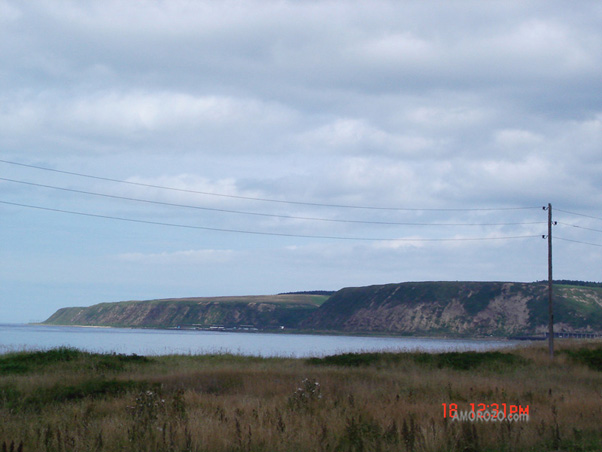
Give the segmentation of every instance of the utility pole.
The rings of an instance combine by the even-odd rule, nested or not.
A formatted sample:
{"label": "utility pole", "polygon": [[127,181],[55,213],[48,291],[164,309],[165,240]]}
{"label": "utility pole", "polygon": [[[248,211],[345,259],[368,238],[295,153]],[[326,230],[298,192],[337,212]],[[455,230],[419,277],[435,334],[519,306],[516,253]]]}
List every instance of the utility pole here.
{"label": "utility pole", "polygon": [[554,320],[553,311],[553,283],[552,260],[552,206],[550,202],[547,207],[548,213],[548,233],[547,237],[548,241],[548,294],[549,314],[548,337],[550,359],[554,359],[554,331],[553,324]]}

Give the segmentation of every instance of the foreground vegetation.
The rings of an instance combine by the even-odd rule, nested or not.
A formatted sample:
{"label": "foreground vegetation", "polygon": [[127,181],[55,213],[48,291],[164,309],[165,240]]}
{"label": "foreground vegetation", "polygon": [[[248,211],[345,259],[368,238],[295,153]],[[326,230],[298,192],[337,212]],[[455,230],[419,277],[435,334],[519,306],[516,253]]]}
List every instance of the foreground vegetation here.
{"label": "foreground vegetation", "polygon": [[[65,348],[36,352],[11,353],[0,356],[0,451],[468,451],[540,451],[545,450],[602,451],[602,342],[558,342],[557,358],[550,363],[544,344],[506,351],[429,354],[417,353],[365,353],[306,359],[262,358],[222,355],[149,357],[94,354]],[[457,403],[459,409],[469,409],[469,403],[502,404],[528,406],[530,419],[516,422],[482,422],[454,421],[444,417],[443,404]]]}

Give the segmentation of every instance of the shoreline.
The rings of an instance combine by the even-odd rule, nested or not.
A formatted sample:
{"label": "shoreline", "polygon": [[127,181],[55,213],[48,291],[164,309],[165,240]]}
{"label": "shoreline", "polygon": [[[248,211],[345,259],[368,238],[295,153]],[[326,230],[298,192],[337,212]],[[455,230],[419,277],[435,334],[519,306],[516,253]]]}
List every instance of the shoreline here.
{"label": "shoreline", "polygon": [[356,332],[338,331],[316,331],[289,329],[285,330],[273,329],[260,329],[256,330],[234,329],[218,330],[206,328],[199,328],[153,327],[119,326],[93,325],[65,325],[41,323],[28,323],[23,325],[61,327],[67,327],[101,329],[149,330],[162,331],[182,331],[219,333],[264,334],[322,336],[330,336],[334,337],[341,336],[347,337],[386,338],[433,340],[457,340],[492,341],[536,341],[545,339],[545,337],[529,336],[529,339],[517,339],[517,337],[503,336],[483,336],[439,335],[390,334],[383,332],[366,332],[360,331]]}

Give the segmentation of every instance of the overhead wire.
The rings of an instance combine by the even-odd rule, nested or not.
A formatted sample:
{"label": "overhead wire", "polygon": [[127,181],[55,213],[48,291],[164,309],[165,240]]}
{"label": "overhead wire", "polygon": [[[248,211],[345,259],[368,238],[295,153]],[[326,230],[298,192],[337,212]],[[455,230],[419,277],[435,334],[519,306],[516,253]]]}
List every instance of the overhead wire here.
{"label": "overhead wire", "polygon": [[244,211],[212,207],[182,204],[117,195],[110,194],[44,184],[6,178],[0,177],[0,180],[3,181],[37,187],[108,198],[174,207],[243,215],[267,217],[286,219],[314,221],[359,224],[384,225],[409,226],[499,226],[507,226],[528,225],[543,224],[546,222],[509,222],[487,223],[426,223],[362,220],[340,219],[286,215]]}
{"label": "overhead wire", "polygon": [[562,221],[557,221],[557,224],[561,225],[575,228],[585,230],[602,233],[602,230],[593,228],[590,228],[573,224],[561,222]]}
{"label": "overhead wire", "polygon": [[[567,223],[562,221],[556,221],[555,223],[562,226],[588,231],[602,233],[601,229],[592,228],[571,223]],[[554,235],[552,239],[557,239],[563,241],[581,244],[598,247],[602,247],[602,244],[594,243],[582,240],[570,239],[565,237],[561,237]],[[555,208],[555,211],[571,215],[597,220],[602,220],[602,218],[586,214],[564,210],[563,209]]]}
{"label": "overhead wire", "polygon": [[597,244],[589,242],[582,241],[564,238],[564,237],[553,236],[553,239],[558,240],[576,243],[588,245],[598,247],[602,247],[602,244]]}
{"label": "overhead wire", "polygon": [[[160,221],[156,221],[56,208],[44,206],[0,200],[0,204],[64,214],[149,225],[248,235],[316,239],[382,242],[462,242],[512,240],[541,237],[541,234],[533,234],[479,237],[445,237],[427,238],[405,237],[366,237],[293,233],[204,226]],[[285,219],[355,224],[403,226],[454,226],[458,227],[471,226],[508,226],[541,225],[544,221],[501,222],[479,223],[427,223],[345,219],[275,214],[270,213],[175,203],[99,192],[0,177],[0,181],[92,196],[165,206],[233,214]],[[140,187],[225,198],[303,206],[406,212],[488,212],[517,210],[540,209],[542,206],[528,207],[485,208],[409,208],[335,204],[286,200],[201,191],[138,182],[50,168],[0,159],[2,163],[62,174]],[[554,235],[552,239],[602,248],[601,244]],[[602,230],[556,220],[553,224],[594,232],[602,233]],[[556,212],[602,221],[601,217],[555,208]]]}
{"label": "overhead wire", "polygon": [[585,214],[574,212],[563,210],[558,208],[554,208],[555,211],[560,212],[561,212],[572,215],[579,216],[602,221],[602,217],[599,217]]}
{"label": "overhead wire", "polygon": [[46,207],[0,200],[2,204],[60,213],[114,220],[145,224],[211,231],[270,236],[295,237],[300,238],[326,239],[343,240],[366,241],[395,241],[418,242],[433,242],[466,241],[506,240],[539,237],[540,235],[505,236],[497,237],[435,238],[391,238],[357,237],[314,235],[271,232],[209,227],[202,226],[144,220],[98,214]]}
{"label": "overhead wire", "polygon": [[[425,223],[343,219],[273,214],[253,211],[246,211],[176,203],[111,194],[32,182],[8,178],[0,178],[1,181],[94,196],[181,208],[204,210],[225,213],[287,219],[361,224],[407,226],[509,226],[542,224],[545,222],[501,222],[479,223]],[[316,235],[224,228],[146,220],[70,210],[0,200],[2,204],[67,214],[155,225],[212,231],[260,235],[307,238],[346,240],[435,242],[452,241],[473,241],[518,239],[536,237],[540,235],[520,235],[477,237],[432,238],[393,238],[371,237],[354,237],[334,235]],[[331,204],[311,202],[289,201],[267,198],[251,197],[184,189],[124,180],[50,168],[0,159],[1,163],[87,178],[150,188],[247,200],[273,202],[295,205],[395,211],[495,211],[537,209],[541,207],[481,208],[445,208],[440,209],[422,208],[424,209]]]}
{"label": "overhead wire", "polygon": [[370,206],[339,204],[320,203],[314,202],[298,201],[236,195],[187,189],[130,181],[69,171],[55,169],[41,166],[22,163],[1,159],[1,163],[13,165],[46,171],[93,179],[144,187],[181,192],[228,198],[275,203],[321,207],[375,210],[402,211],[494,211],[521,210],[540,209],[540,206],[527,206],[488,208],[411,208],[376,206]]}

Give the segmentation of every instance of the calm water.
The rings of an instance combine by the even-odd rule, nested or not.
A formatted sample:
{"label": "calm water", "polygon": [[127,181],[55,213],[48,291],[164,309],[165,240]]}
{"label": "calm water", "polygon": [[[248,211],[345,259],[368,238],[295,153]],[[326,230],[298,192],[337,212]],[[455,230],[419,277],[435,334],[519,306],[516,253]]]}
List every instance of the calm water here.
{"label": "calm water", "polygon": [[297,357],[320,356],[344,352],[420,350],[436,352],[461,350],[485,350],[495,348],[515,346],[519,342],[495,340],[489,341],[415,338],[339,336],[288,334],[248,333],[193,331],[66,327],[32,325],[0,324],[0,352],[28,349],[45,349],[60,346],[68,346],[92,352],[111,352],[144,355],[179,354],[230,353],[245,355]]}

